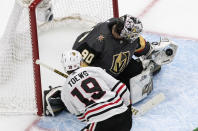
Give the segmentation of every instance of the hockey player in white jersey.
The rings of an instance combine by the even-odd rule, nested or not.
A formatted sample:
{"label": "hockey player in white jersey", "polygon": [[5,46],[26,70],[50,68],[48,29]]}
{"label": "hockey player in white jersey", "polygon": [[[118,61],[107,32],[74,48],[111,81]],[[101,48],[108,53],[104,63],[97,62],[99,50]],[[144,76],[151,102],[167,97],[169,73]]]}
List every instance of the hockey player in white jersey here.
{"label": "hockey player in white jersey", "polygon": [[[54,89],[61,92],[61,99],[69,112],[77,116],[79,120],[88,124],[82,131],[92,131],[130,131],[132,125],[131,102],[130,98],[130,94],[125,84],[117,80],[108,74],[102,69],[98,67],[81,67],[82,61],[81,55],[78,51],[73,50],[62,53],[62,61],[65,71],[70,74],[66,80],[65,85],[59,89]],[[49,113],[53,114],[54,112],[51,106],[50,101],[48,101],[48,109]],[[52,90],[48,94],[57,92]]]}

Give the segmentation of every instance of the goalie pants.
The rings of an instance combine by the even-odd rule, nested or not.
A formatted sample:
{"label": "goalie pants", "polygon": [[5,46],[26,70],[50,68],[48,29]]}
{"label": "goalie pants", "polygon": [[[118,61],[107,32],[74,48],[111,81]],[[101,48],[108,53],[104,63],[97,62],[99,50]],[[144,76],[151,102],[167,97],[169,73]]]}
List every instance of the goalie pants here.
{"label": "goalie pants", "polygon": [[130,91],[130,87],[129,80],[133,77],[141,73],[143,69],[142,64],[141,62],[133,59],[131,59],[128,64],[126,68],[125,67],[124,71],[119,74],[116,78],[117,79],[121,81],[126,84],[127,87]]}
{"label": "goalie pants", "polygon": [[132,127],[132,117],[131,108],[127,108],[129,109],[123,113],[119,114],[116,115],[110,118],[100,122],[92,123],[88,125],[80,131],[130,131]]}

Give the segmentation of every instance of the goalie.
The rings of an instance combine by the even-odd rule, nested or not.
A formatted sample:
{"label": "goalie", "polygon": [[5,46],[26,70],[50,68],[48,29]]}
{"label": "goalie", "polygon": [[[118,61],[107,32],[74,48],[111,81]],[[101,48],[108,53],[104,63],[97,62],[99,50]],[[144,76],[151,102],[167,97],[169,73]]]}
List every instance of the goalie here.
{"label": "goalie", "polygon": [[[88,124],[82,131],[111,131],[109,130],[118,131],[130,131],[132,124],[131,104],[130,99],[130,94],[125,84],[117,80],[108,74],[102,69],[98,67],[82,67],[81,69],[82,59],[81,55],[78,51],[73,50],[62,53],[62,62],[65,70],[69,75],[63,87],[58,87],[54,88],[49,91],[45,92],[46,96],[46,101],[45,105],[46,115],[52,115],[54,116],[56,112],[63,109],[60,108],[66,108],[71,113],[77,116],[79,120]],[[60,97],[57,96],[61,96],[62,104],[60,101]],[[58,102],[58,106],[55,100],[56,98]]]}
{"label": "goalie", "polygon": [[[142,24],[140,20],[130,15],[125,15],[119,18],[112,18],[104,22],[98,24],[90,31],[85,32],[80,35],[76,40],[73,46],[73,49],[77,50],[81,53],[83,58],[87,65],[99,67],[103,68],[108,73],[115,78],[120,80],[127,85],[128,89],[131,89],[133,104],[145,98],[153,89],[152,76],[157,73],[161,69],[161,65],[169,63],[173,60],[177,48],[177,46],[168,40],[160,42],[156,42],[152,44],[146,41],[140,34],[142,32],[143,28]],[[130,86],[131,84],[136,86]],[[165,46],[163,45],[165,42]]]}

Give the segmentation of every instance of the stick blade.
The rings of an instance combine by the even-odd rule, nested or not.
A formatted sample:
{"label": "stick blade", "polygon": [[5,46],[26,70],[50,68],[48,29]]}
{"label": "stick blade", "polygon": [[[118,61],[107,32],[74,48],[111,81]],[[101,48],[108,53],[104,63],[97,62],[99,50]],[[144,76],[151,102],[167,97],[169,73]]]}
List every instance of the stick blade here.
{"label": "stick blade", "polygon": [[165,95],[162,93],[160,93],[158,94],[152,98],[144,104],[142,105],[140,109],[140,113],[143,115],[144,114],[154,107],[158,105],[160,103],[165,100]]}
{"label": "stick blade", "polygon": [[136,117],[144,115],[146,113],[153,108],[159,104],[163,101],[165,100],[165,95],[162,93],[160,93],[156,95],[149,100],[145,103],[141,105],[140,106],[139,108],[133,107],[132,108],[133,117],[134,116]]}

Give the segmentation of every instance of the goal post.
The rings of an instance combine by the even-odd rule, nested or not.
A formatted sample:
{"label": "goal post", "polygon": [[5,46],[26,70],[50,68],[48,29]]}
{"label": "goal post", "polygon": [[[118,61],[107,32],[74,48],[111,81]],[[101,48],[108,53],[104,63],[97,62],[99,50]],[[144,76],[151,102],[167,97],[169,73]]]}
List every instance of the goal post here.
{"label": "goal post", "polygon": [[118,18],[119,16],[119,11],[118,4],[118,0],[112,0],[113,6],[113,14],[115,18]]}
{"label": "goal post", "polygon": [[35,0],[30,4],[29,8],[30,12],[29,11],[30,23],[30,27],[31,33],[30,31],[32,38],[31,37],[32,42],[32,46],[33,60],[33,68],[35,83],[35,92],[36,92],[35,94],[37,106],[37,115],[41,116],[43,112],[42,94],[41,83],[40,67],[36,64],[36,60],[39,59],[39,55],[38,38],[37,28],[36,13],[36,9],[37,5],[42,1],[40,0]]}
{"label": "goal post", "polygon": [[66,20],[72,18],[75,16],[80,16],[79,19],[84,18],[89,21],[98,22],[104,21],[112,17],[119,17],[118,6],[118,0],[15,0],[15,4],[12,13],[9,18],[7,26],[3,35],[0,40],[0,114],[34,114],[41,115],[43,114],[42,97],[42,85],[39,65],[36,64],[36,60],[39,59],[39,45],[38,38],[39,32],[44,26],[49,21],[53,21],[53,24],[56,24],[58,20]]}

